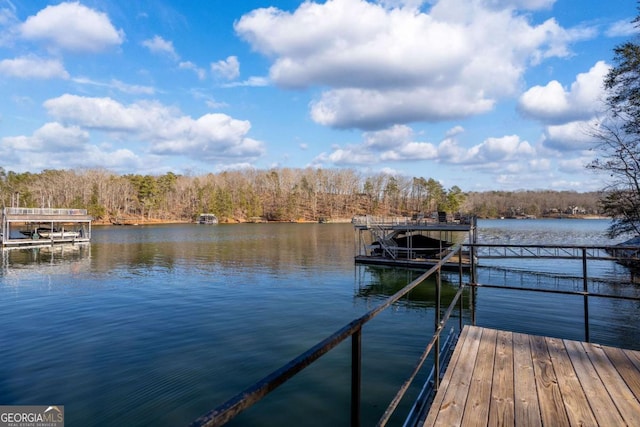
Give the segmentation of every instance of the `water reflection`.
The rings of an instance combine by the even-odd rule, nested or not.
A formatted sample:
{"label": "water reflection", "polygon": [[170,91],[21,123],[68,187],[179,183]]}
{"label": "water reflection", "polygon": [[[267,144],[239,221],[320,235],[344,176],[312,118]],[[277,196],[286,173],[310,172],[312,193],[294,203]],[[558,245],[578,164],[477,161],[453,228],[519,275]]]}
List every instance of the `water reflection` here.
{"label": "water reflection", "polygon": [[0,275],[9,277],[29,274],[34,273],[59,274],[77,274],[81,272],[89,271],[90,267],[91,249],[91,245],[84,243],[78,244],[65,244],[37,247],[4,249],[0,250],[2,257]]}
{"label": "water reflection", "polygon": [[[380,266],[366,266],[358,266],[357,288],[356,297],[373,302],[378,302],[393,295],[419,276],[424,273],[423,271]],[[396,303],[409,307],[435,307],[436,303],[435,292],[436,280],[434,275],[415,288]],[[444,273],[441,280],[441,306],[446,307],[450,304],[458,290],[458,284],[448,280]],[[464,296],[469,294],[465,291]]]}
{"label": "water reflection", "polygon": [[546,244],[550,245],[559,244],[603,246],[626,240],[622,237],[617,240],[612,240],[607,237],[606,229],[611,220],[598,219],[590,220],[531,220],[506,219],[502,220],[478,220],[478,243],[520,244]]}
{"label": "water reflection", "polygon": [[106,227],[94,229],[93,257],[94,268],[103,271],[112,269],[114,265],[135,268],[155,267],[172,269],[178,266],[213,271],[227,267],[236,268],[241,266],[275,272],[316,269],[320,266],[338,265],[349,270],[353,268],[353,248],[342,243],[353,239],[353,229],[350,224],[338,225],[308,224],[263,224],[221,225],[214,227],[190,224],[183,225],[136,227]]}

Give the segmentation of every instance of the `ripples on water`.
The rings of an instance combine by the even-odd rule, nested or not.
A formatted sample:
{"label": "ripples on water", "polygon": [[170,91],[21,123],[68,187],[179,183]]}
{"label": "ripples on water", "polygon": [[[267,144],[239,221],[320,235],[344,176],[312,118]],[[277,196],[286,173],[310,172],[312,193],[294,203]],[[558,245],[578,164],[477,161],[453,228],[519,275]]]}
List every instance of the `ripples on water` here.
{"label": "ripples on water", "polygon": [[[250,224],[216,227],[192,225],[94,228],[92,245],[4,251],[0,280],[0,317],[4,329],[0,351],[0,404],[64,404],[69,425],[183,425],[237,393],[390,296],[420,273],[414,271],[354,266],[354,232],[349,224]],[[363,329],[363,425],[374,424],[414,364],[433,330],[434,289],[430,285],[418,288]],[[350,345],[348,341],[236,420],[235,425],[347,425],[349,420]],[[479,323],[483,326],[506,327],[530,333],[555,334],[582,339],[581,298],[479,289],[477,303]],[[606,224],[592,221],[480,221],[480,242],[533,243],[574,240],[576,244],[600,244]],[[640,338],[630,325],[638,324],[638,303],[592,300],[593,339],[606,343],[638,345]],[[529,286],[573,287],[582,285],[494,266],[480,270],[480,279]],[[620,292],[637,293],[636,285],[622,282],[613,289]],[[456,288],[445,279],[443,291],[446,306]],[[611,290],[609,282],[592,282],[592,290]],[[601,326],[611,319],[615,322],[609,330]],[[616,269],[610,262],[598,269]]]}
{"label": "ripples on water", "polygon": [[484,243],[519,244],[537,244],[590,245],[594,246],[603,245],[608,245],[624,240],[624,237],[614,241],[609,239],[606,234],[606,229],[609,224],[608,220],[595,219],[591,220],[527,220],[506,219],[502,220],[478,220],[478,241]]}
{"label": "ripples on water", "polygon": [[[492,327],[498,327],[502,321],[518,330],[524,332],[584,340],[583,297],[525,292],[514,292],[484,289],[479,302],[478,312]],[[626,235],[612,241],[606,236],[609,220],[566,220],[509,220],[479,221],[479,242],[488,243],[605,246],[620,243],[630,238]],[[582,260],[535,259],[531,260],[480,260],[485,267],[479,270],[479,282],[513,286],[574,291],[582,291],[584,286]],[[591,341],[637,349],[640,348],[640,333],[636,326],[640,319],[639,302],[596,298],[589,298]],[[640,285],[632,282],[628,269],[616,263],[608,261],[587,261],[588,292],[640,297]]]}

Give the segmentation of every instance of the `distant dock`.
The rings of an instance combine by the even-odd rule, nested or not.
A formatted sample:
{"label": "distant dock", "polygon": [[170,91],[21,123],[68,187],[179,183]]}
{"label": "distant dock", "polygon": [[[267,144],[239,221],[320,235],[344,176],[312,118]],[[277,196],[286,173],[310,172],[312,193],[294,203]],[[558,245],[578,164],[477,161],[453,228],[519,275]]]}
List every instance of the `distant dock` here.
{"label": "distant dock", "polygon": [[91,238],[91,225],[92,217],[88,215],[86,210],[82,209],[21,208],[12,207],[2,209],[2,221],[1,240],[2,248],[45,246],[56,244],[89,242]]}
{"label": "distant dock", "polygon": [[[429,268],[435,265],[448,254],[452,246],[465,240],[471,243],[476,243],[476,217],[466,218],[449,218],[445,215],[441,215],[437,218],[417,218],[413,219],[402,217],[377,217],[368,215],[355,217],[352,222],[356,232],[356,251],[355,262],[362,264],[382,265],[414,268]],[[449,260],[444,267],[448,269],[462,267],[466,269],[470,268],[472,258],[468,252],[464,252]]]}

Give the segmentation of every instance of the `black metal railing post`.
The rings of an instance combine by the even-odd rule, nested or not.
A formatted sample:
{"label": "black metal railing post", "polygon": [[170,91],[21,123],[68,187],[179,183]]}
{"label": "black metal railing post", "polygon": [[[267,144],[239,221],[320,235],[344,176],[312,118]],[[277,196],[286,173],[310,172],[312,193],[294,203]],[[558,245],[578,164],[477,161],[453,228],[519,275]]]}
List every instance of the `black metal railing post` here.
{"label": "black metal railing post", "polygon": [[[461,289],[463,285],[463,276],[462,255],[463,257],[462,247],[460,247],[459,251],[458,274],[458,289]],[[459,330],[462,331],[463,325],[463,319],[464,299],[462,295],[461,295],[459,303]]]}
{"label": "black metal railing post", "polygon": [[588,285],[587,260],[587,249],[582,247],[582,257],[583,273],[584,309],[584,318],[585,338],[585,342],[590,342],[589,320],[589,316]]}
{"label": "black metal railing post", "polygon": [[[435,328],[434,330],[436,334],[441,326],[441,271],[440,266],[436,272],[435,306]],[[434,382],[435,390],[439,390],[440,378],[440,336],[439,333],[436,337],[435,341],[434,368]]]}
{"label": "black metal railing post", "polygon": [[353,333],[352,338],[351,382],[351,427],[359,427],[361,424],[360,412],[361,396],[361,338],[362,328],[360,327]]}
{"label": "black metal railing post", "polygon": [[471,315],[471,324],[475,326],[476,324],[475,298],[476,294],[477,274],[477,266],[475,261],[476,253],[475,241],[474,244],[470,246],[469,250],[470,254],[470,263],[471,267],[470,274],[470,289],[469,296]]}

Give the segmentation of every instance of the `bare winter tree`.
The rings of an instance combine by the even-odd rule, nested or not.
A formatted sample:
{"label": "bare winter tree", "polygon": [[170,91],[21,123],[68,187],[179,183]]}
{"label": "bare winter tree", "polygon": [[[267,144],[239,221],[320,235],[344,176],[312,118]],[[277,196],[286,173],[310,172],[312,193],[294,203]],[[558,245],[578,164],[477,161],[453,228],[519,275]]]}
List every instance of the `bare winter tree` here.
{"label": "bare winter tree", "polygon": [[[605,77],[604,86],[607,92],[606,105],[606,117],[592,133],[598,141],[596,149],[600,156],[587,167],[594,170],[607,173],[609,177],[607,185],[604,189],[601,202],[604,213],[613,219],[609,232],[610,238],[629,233],[640,235],[640,45],[634,42],[627,42],[614,49],[614,66]],[[640,15],[633,22],[638,29]]]}

